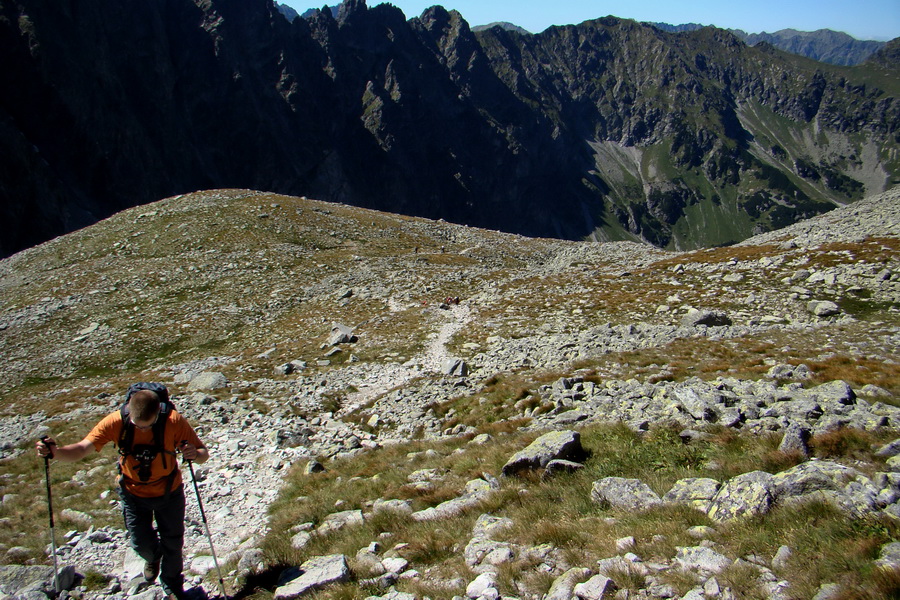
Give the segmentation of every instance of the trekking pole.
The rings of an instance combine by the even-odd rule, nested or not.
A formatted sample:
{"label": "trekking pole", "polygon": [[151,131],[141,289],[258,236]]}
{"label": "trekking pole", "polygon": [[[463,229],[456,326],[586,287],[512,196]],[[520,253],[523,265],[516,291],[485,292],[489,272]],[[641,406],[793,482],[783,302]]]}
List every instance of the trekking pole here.
{"label": "trekking pole", "polygon": [[41,441],[50,453],[44,457],[45,473],[47,496],[49,519],[50,533],[52,554],[54,570],[54,583],[55,591],[57,596],[61,593],[57,560],[57,551],[55,537],[55,529],[52,502],[52,498],[50,478],[49,462],[53,455],[51,444],[47,443],[48,436],[42,436]]}
{"label": "trekking pole", "polygon": [[218,576],[221,591],[224,599],[228,600],[228,596],[226,591],[224,582],[212,539],[208,523],[203,506],[195,474],[193,468],[193,460],[185,459],[189,467],[198,505],[200,512],[202,521],[204,525],[206,534],[209,541],[212,555],[214,563]]}

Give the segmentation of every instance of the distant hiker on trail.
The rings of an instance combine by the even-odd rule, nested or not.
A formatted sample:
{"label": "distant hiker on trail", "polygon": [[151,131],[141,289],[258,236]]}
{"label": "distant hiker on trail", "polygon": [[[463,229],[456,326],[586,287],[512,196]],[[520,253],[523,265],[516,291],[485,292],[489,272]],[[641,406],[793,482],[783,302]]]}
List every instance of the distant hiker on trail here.
{"label": "distant hiker on trail", "polygon": [[149,583],[159,576],[161,585],[169,600],[184,599],[183,580],[183,560],[185,501],[181,472],[178,466],[176,452],[180,452],[185,460],[203,464],[209,457],[208,451],[186,419],[174,409],[164,385],[152,383],[138,383],[129,387],[125,404],[101,420],[81,442],[59,447],[50,436],[36,443],[37,455],[67,462],[80,460],[111,442],[118,447],[119,463],[118,493],[121,497],[125,524],[130,536],[131,546],[145,561],[143,576]]}

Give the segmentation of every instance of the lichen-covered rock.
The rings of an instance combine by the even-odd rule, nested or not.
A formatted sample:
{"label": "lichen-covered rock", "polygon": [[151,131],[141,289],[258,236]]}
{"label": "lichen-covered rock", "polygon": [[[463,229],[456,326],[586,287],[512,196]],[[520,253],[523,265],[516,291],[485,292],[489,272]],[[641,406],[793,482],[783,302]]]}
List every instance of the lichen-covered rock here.
{"label": "lichen-covered rock", "polygon": [[771,474],[760,471],[755,471],[734,477],[723,485],[713,499],[708,513],[709,517],[718,522],[722,522],[737,518],[768,513],[774,499],[774,485]]}
{"label": "lichen-covered rock", "polygon": [[662,501],[668,503],[684,504],[692,506],[705,513],[709,510],[711,503],[721,486],[720,482],[710,478],[686,478],[676,482],[670,490],[663,496]]}
{"label": "lichen-covered rock", "polygon": [[608,477],[593,483],[591,494],[592,500],[604,507],[610,507],[616,509],[634,511],[647,509],[660,504],[662,502],[658,495],[648,486],[638,479],[629,479],[617,477]]}
{"label": "lichen-covered rock", "polygon": [[822,490],[835,491],[839,490],[850,481],[862,475],[859,471],[832,461],[818,460],[803,463],[770,477],[774,488],[774,494],[778,501],[783,501]]}
{"label": "lichen-covered rock", "polygon": [[580,433],[573,431],[554,431],[541,436],[524,449],[513,455],[502,468],[502,475],[511,476],[523,471],[543,468],[553,460],[567,460],[577,462],[584,460],[586,454],[581,444]]}

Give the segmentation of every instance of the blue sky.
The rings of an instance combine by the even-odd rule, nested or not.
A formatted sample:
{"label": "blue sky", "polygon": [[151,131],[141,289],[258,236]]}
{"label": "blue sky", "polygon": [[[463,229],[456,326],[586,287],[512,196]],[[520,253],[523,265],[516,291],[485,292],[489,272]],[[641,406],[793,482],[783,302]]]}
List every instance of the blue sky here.
{"label": "blue sky", "polygon": [[[749,33],[772,32],[786,28],[808,31],[825,28],[848,33],[860,39],[876,39],[884,41],[900,36],[900,0],[755,0],[751,1],[707,0],[676,1],[670,0],[637,0],[613,2],[598,0],[446,0],[442,2],[411,0],[395,0],[390,3],[400,8],[408,19],[419,16],[425,9],[436,4],[459,11],[471,26],[500,21],[509,21],[536,33],[552,25],[576,24],[590,19],[611,15],[643,21],[666,22],[672,24],[693,23],[743,29]],[[314,2],[310,0],[277,0],[303,13],[307,8],[339,4],[338,0]],[[369,6],[380,4],[379,0],[367,0]]]}

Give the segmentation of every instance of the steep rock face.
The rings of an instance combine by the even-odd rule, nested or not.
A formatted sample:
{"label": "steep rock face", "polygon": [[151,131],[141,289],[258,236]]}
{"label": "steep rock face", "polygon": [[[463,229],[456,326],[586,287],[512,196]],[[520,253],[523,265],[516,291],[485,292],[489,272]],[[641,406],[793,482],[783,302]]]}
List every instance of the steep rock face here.
{"label": "steep rock face", "polygon": [[771,48],[749,48],[729,33],[709,28],[678,36],[629,21],[607,18],[527,36],[496,27],[475,33],[458,13],[435,7],[409,21],[390,4],[368,8],[363,0],[346,0],[334,16],[329,9],[289,23],[270,0],[168,0],[158,3],[60,0],[51,7],[35,0],[0,0],[0,54],[7,66],[0,74],[0,212],[13,231],[0,242],[0,254],[7,254],[130,206],[209,186],[267,189],[534,235],[605,239],[644,239],[661,246],[685,247],[734,241],[885,188],[896,175],[898,104],[892,92],[851,82],[856,72],[840,77],[797,64]]}

